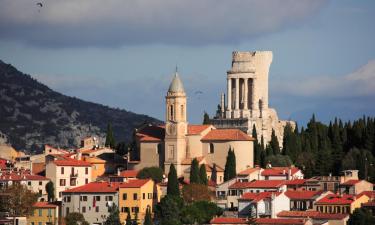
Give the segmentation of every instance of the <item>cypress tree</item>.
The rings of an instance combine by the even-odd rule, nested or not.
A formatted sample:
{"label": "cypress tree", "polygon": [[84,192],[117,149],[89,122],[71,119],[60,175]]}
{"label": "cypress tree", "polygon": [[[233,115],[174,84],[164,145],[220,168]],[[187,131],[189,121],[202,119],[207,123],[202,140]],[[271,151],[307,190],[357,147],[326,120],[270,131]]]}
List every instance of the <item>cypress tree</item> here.
{"label": "cypress tree", "polygon": [[195,157],[192,161],[190,171],[190,181],[191,185],[193,183],[199,184],[200,182],[199,170],[199,166],[198,162],[196,158]]}
{"label": "cypress tree", "polygon": [[108,123],[107,128],[106,138],[105,145],[106,147],[115,148],[116,144],[115,146],[115,139],[114,139],[112,127],[110,123]]}
{"label": "cypress tree", "polygon": [[170,166],[170,170],[168,176],[167,193],[167,195],[176,196],[180,196],[179,187],[178,181],[177,174],[174,164],[172,163]]}
{"label": "cypress tree", "polygon": [[151,214],[151,212],[150,208],[147,208],[146,211],[145,219],[144,221],[144,225],[153,225]]}
{"label": "cypress tree", "polygon": [[274,155],[280,154],[280,149],[278,140],[276,134],[275,136],[275,132],[273,128],[272,131],[270,144],[270,148],[271,146]]}
{"label": "cypress tree", "polygon": [[206,170],[205,164],[201,164],[200,168],[199,169],[199,176],[200,180],[199,178],[201,184],[207,185],[208,183],[207,175]]}
{"label": "cypress tree", "polygon": [[210,120],[209,116],[206,111],[205,113],[204,111],[204,115],[203,122],[202,124],[206,125],[204,124],[210,124],[209,120]]}
{"label": "cypress tree", "polygon": [[254,155],[253,153],[254,157],[254,165],[259,165],[260,163],[260,150],[261,152],[260,146],[257,139],[257,133],[255,123],[253,126],[252,133],[252,137],[255,139],[253,143]]}
{"label": "cypress tree", "polygon": [[217,181],[217,172],[216,165],[214,162],[213,167],[211,173],[211,179],[210,177],[211,181],[213,181],[216,185]]}
{"label": "cypress tree", "polygon": [[133,222],[130,215],[130,211],[128,211],[127,214],[127,216],[125,224],[128,225],[133,225]]}
{"label": "cypress tree", "polygon": [[229,149],[225,166],[224,175],[224,181],[226,181],[231,179],[235,177],[236,177],[236,160],[234,150],[230,149]]}

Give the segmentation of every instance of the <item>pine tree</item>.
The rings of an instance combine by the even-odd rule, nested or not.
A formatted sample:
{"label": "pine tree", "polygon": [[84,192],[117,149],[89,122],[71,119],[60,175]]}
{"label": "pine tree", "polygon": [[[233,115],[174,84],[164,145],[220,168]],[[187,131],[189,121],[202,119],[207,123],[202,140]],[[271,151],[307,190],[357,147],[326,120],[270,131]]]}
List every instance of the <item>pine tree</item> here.
{"label": "pine tree", "polygon": [[206,167],[205,164],[201,164],[199,170],[199,179],[201,184],[207,185],[208,183],[207,175],[206,171]]}
{"label": "pine tree", "polygon": [[150,208],[147,208],[146,211],[146,213],[144,221],[144,225],[153,225],[151,214],[151,212]]}
{"label": "pine tree", "polygon": [[110,123],[108,123],[107,127],[107,131],[105,145],[107,147],[114,148],[116,147],[112,127]]}
{"label": "pine tree", "polygon": [[168,176],[167,193],[167,195],[178,196],[180,196],[179,187],[178,181],[177,174],[174,164],[172,163],[170,166],[170,170]]}
{"label": "pine tree", "polygon": [[210,120],[209,122],[210,119],[208,114],[206,113],[208,112],[204,112],[203,124],[205,125],[206,124],[210,124]]}
{"label": "pine tree", "polygon": [[190,171],[190,183],[194,183],[199,184],[200,182],[199,170],[199,166],[198,162],[196,158],[195,157],[192,161]]}

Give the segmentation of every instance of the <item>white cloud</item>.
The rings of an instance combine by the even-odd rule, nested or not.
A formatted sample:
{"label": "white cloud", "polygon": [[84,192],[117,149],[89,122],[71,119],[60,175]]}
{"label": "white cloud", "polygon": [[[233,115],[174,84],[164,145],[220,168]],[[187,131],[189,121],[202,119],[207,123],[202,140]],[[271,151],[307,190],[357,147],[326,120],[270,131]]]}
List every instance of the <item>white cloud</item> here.
{"label": "white cloud", "polygon": [[222,0],[188,1],[164,0],[83,0],[79,1],[73,0],[41,0],[43,7],[38,7],[35,1],[13,0],[2,0],[0,10],[0,38],[16,39],[35,44],[41,45],[66,47],[83,46],[114,46],[134,44],[157,43],[198,45],[239,42],[263,34],[273,32],[286,27],[300,23],[320,9],[325,1],[321,0],[312,1],[304,0],[251,0],[247,1],[239,0],[226,1]]}

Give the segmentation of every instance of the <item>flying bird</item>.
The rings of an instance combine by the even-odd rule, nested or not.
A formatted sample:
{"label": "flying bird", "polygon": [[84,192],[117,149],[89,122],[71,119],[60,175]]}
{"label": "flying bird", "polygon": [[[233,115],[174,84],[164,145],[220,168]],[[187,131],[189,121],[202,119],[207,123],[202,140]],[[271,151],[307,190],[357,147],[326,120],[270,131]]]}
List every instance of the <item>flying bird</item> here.
{"label": "flying bird", "polygon": [[40,2],[39,2],[35,4],[38,5],[36,6],[43,7],[43,4]]}

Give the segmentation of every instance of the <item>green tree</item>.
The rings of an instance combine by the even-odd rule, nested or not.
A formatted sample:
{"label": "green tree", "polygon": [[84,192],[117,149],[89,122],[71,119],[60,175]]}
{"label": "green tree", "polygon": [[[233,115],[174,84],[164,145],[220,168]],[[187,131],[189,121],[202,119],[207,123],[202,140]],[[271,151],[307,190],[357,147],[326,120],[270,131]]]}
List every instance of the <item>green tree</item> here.
{"label": "green tree", "polygon": [[52,181],[50,181],[46,184],[45,188],[48,196],[48,202],[51,202],[55,200],[55,194],[54,185]]}
{"label": "green tree", "polygon": [[207,185],[208,183],[207,175],[206,171],[206,167],[205,164],[201,164],[199,170],[199,179],[201,184]]}
{"label": "green tree", "polygon": [[211,176],[210,180],[214,182],[216,185],[217,181],[217,170],[216,165],[214,162],[213,165],[211,172]]}
{"label": "green tree", "polygon": [[205,125],[206,124],[210,124],[210,120],[209,122],[210,119],[208,114],[206,113],[208,112],[204,112],[203,124]]}
{"label": "green tree", "polygon": [[116,204],[112,204],[114,205],[111,207],[109,207],[109,215],[104,223],[104,225],[121,225],[121,223],[119,215],[119,210]]}
{"label": "green tree", "polygon": [[230,180],[231,179],[235,177],[236,177],[236,159],[234,151],[230,148],[228,151],[228,155],[227,155],[225,167],[224,174],[224,181]]}
{"label": "green tree", "polygon": [[133,219],[132,221],[130,213],[128,210],[125,224],[128,225],[133,225]]}
{"label": "green tree", "polygon": [[144,225],[153,225],[152,217],[151,216],[151,212],[150,208],[147,208],[146,211],[145,219],[144,221]]}
{"label": "green tree", "polygon": [[112,125],[109,123],[108,122],[107,129],[106,137],[105,146],[107,147],[114,148],[116,147],[115,142],[114,136],[112,128]]}
{"label": "green tree", "polygon": [[255,139],[253,143],[254,155],[254,165],[260,165],[260,159],[261,149],[260,149],[261,147],[258,141],[257,136],[257,132],[255,124],[253,126],[252,133],[252,137]]}
{"label": "green tree", "polygon": [[116,148],[115,149],[117,154],[121,156],[125,156],[128,152],[128,150],[130,147],[129,145],[124,142],[119,142],[116,146]]}
{"label": "green tree", "polygon": [[158,224],[165,225],[181,225],[181,212],[184,207],[184,203],[181,197],[180,196],[172,195],[167,195],[161,199],[160,203],[156,206],[155,210],[155,214],[157,218],[158,222]]}
{"label": "green tree", "polygon": [[199,168],[198,160],[195,157],[192,161],[190,171],[190,183],[198,183],[196,184],[200,183]]}
{"label": "green tree", "polygon": [[272,163],[271,164],[272,166],[279,167],[289,167],[292,163],[291,159],[286,155],[271,155],[266,157],[266,162]]}
{"label": "green tree", "polygon": [[170,166],[170,170],[168,176],[167,193],[167,195],[180,196],[179,187],[178,179],[177,177],[177,173],[174,165],[173,162]]}
{"label": "green tree", "polygon": [[138,172],[137,177],[139,179],[146,179],[150,178],[157,183],[160,183],[163,179],[163,171],[161,168],[157,167],[145,167]]}
{"label": "green tree", "polygon": [[208,224],[213,217],[222,215],[223,211],[222,209],[218,207],[215,203],[207,201],[198,201],[184,207],[182,211],[182,222],[185,224]]}
{"label": "green tree", "polygon": [[348,221],[348,225],[366,225],[375,224],[375,219],[369,211],[363,208],[358,208],[354,210],[353,214],[351,214]]}
{"label": "green tree", "polygon": [[87,222],[82,214],[77,212],[70,212],[65,218],[65,224],[68,225],[79,225],[77,224],[85,225],[89,225],[89,223]]}
{"label": "green tree", "polygon": [[279,142],[276,135],[275,136],[275,131],[276,130],[272,129],[271,137],[270,146],[272,150],[274,155],[280,154],[280,149]]}

